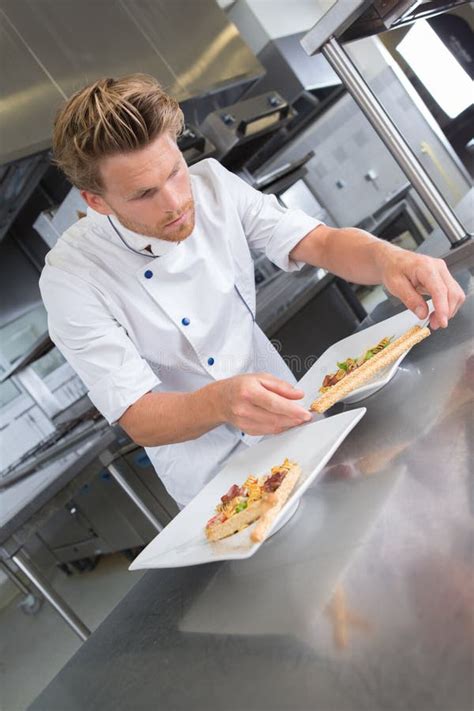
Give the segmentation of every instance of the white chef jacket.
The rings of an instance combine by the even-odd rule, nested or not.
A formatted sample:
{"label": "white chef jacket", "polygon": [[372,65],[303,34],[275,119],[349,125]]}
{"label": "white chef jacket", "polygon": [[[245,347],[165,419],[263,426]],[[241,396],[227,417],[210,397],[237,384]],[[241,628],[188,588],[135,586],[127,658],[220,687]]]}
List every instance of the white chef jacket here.
{"label": "white chef jacket", "polygon": [[[103,216],[89,208],[85,216],[66,231],[47,255],[39,287],[48,313],[50,338],[85,383],[91,401],[110,423],[116,422],[129,407],[148,391],[194,391],[213,381],[248,372],[266,371],[294,384],[294,376],[255,321],[255,293],[254,270],[250,249],[264,252],[275,265],[289,272],[304,266],[288,258],[293,247],[321,222],[299,210],[283,208],[274,197],[258,192],[213,159],[206,159],[189,168],[195,207],[195,226],[191,235],[179,244],[145,237],[123,227],[116,218]],[[240,443],[252,444],[255,440],[229,425],[222,425],[194,440],[145,449],[161,480],[180,506],[186,505],[211,478]]]}

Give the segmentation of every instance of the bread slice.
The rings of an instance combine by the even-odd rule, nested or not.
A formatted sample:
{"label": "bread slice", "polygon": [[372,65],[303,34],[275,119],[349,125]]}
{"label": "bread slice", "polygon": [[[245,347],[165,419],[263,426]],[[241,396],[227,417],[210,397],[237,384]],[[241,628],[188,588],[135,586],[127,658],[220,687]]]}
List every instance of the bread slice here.
{"label": "bread slice", "polygon": [[279,512],[288,498],[300,476],[301,472],[301,467],[297,464],[292,464],[280,486],[276,491],[268,495],[264,500],[264,510],[254,529],[251,534],[251,540],[254,542],[262,542],[265,538]]}
{"label": "bread slice", "polygon": [[405,352],[430,335],[430,330],[426,327],[415,326],[373,357],[334,385],[326,392],[313,401],[309,410],[322,413],[353,391],[370,381],[378,373],[393,363]]}
{"label": "bread slice", "polygon": [[223,539],[240,531],[249,525],[260,519],[256,529],[251,533],[252,542],[259,542],[263,541],[276,516],[288,498],[296,483],[301,473],[301,468],[298,464],[292,463],[280,485],[276,491],[264,494],[262,498],[249,504],[247,508],[232,516],[224,522],[215,524],[205,529],[206,535],[209,541],[215,541]]}
{"label": "bread slice", "polygon": [[265,509],[265,498],[260,499],[260,500],[253,502],[245,509],[235,514],[224,522],[215,524],[210,527],[206,527],[205,532],[209,541],[216,541],[234,534],[238,532],[257,520]]}

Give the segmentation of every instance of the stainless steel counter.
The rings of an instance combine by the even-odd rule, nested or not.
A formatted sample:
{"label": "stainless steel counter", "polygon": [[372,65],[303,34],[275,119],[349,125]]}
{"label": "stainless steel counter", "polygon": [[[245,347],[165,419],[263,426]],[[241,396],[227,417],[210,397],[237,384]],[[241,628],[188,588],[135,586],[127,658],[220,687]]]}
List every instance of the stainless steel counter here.
{"label": "stainless steel counter", "polygon": [[[473,700],[472,669],[473,660],[472,629],[474,604],[472,467],[474,443],[473,401],[474,391],[474,281],[469,271],[457,275],[469,297],[447,331],[438,331],[410,353],[389,385],[365,401],[367,415],[345,441],[319,480],[306,492],[296,516],[249,560],[183,569],[151,571],[145,575],[30,707],[35,710],[189,709],[327,711],[470,711]],[[389,316],[387,303],[380,319]]]}

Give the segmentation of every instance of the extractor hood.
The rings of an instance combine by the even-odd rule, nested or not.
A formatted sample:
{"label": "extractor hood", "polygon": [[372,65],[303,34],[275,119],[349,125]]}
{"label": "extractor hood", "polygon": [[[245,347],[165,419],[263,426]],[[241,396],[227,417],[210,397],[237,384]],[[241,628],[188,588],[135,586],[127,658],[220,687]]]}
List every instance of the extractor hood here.
{"label": "extractor hood", "polygon": [[226,92],[225,103],[239,100],[240,96],[265,70],[214,0],[0,0],[0,41],[2,60],[0,99],[0,165],[49,148],[52,123],[58,105],[80,87],[102,76],[118,76],[132,72],[144,72],[154,75],[174,97],[187,104],[194,98]]}

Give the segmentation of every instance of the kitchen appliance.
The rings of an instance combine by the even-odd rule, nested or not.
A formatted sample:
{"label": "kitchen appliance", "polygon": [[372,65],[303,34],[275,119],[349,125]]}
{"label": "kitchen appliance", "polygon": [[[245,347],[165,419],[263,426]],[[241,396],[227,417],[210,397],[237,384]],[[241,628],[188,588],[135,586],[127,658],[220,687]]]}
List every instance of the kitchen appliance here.
{"label": "kitchen appliance", "polygon": [[216,148],[208,138],[195,126],[191,124],[186,124],[177,141],[178,146],[182,152],[188,166],[192,165],[200,160],[213,156],[216,152]]}
{"label": "kitchen appliance", "polygon": [[203,133],[215,144],[217,151],[217,157],[223,165],[231,169],[236,170],[244,165],[247,161],[268,139],[275,132],[291,120],[295,114],[285,99],[277,91],[270,91],[262,94],[219,109],[208,114],[201,126]]}
{"label": "kitchen appliance", "polygon": [[286,98],[294,111],[294,116],[290,121],[273,134],[269,140],[251,157],[246,166],[249,171],[258,174],[259,169],[265,170],[264,166],[267,161],[271,160],[303,130],[327,110],[338,97],[345,93],[345,89],[339,78],[324,57],[320,55],[309,57],[303,49],[300,42],[305,33],[298,33],[270,40],[257,55],[265,68],[265,75],[247,89],[243,98],[249,98],[270,90],[277,90]]}

